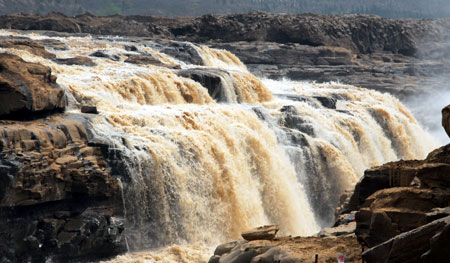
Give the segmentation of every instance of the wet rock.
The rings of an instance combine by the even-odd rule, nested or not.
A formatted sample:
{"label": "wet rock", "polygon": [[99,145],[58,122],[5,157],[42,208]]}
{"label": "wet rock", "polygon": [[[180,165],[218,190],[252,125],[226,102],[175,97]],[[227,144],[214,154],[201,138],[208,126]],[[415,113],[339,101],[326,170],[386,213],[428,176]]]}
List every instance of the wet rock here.
{"label": "wet rock", "polygon": [[68,49],[67,45],[60,41],[56,39],[52,39],[48,38],[50,39],[43,39],[38,41],[38,42],[46,47],[52,48],[56,50],[66,50]]}
{"label": "wet rock", "polygon": [[167,54],[179,60],[190,64],[197,65],[204,65],[203,60],[198,51],[194,48],[192,44],[185,42],[169,41],[171,42],[168,42],[164,43],[164,48],[159,51],[161,52]]}
{"label": "wet rock", "polygon": [[22,39],[12,38],[0,37],[0,47],[5,48],[11,48],[23,50],[30,52],[32,54],[46,58],[51,59],[56,57],[56,55],[47,51],[44,47],[40,42],[29,39]]}
{"label": "wet rock", "polygon": [[60,64],[69,65],[76,65],[87,66],[91,67],[96,65],[90,58],[81,56],[76,56],[78,57],[68,58],[61,58],[55,59],[56,62]]}
{"label": "wet rock", "polygon": [[336,109],[336,106],[337,100],[333,98],[320,96],[315,96],[312,98],[314,98],[319,101],[322,105],[324,107],[331,109]]}
{"label": "wet rock", "polygon": [[116,55],[112,55],[108,54],[104,51],[100,50],[97,50],[89,55],[89,56],[101,58],[106,58],[115,61],[119,61],[120,59],[120,57]]}
{"label": "wet rock", "polygon": [[126,51],[137,52],[138,50],[138,48],[136,46],[132,45],[125,45],[124,48]]}
{"label": "wet rock", "polygon": [[266,225],[268,226],[263,226],[252,229],[241,234],[244,239],[249,241],[256,240],[270,240],[274,238],[279,230],[279,228],[275,225]]}
{"label": "wet rock", "polygon": [[96,106],[83,105],[81,108],[81,111],[82,113],[97,114],[99,113]]}
{"label": "wet rock", "polygon": [[151,65],[165,67],[174,69],[178,69],[181,68],[177,65],[171,64],[167,64],[162,62],[151,55],[149,54],[144,54],[146,55],[139,54],[141,55],[130,55],[125,61],[125,62],[133,64],[144,65]]}
{"label": "wet rock", "polygon": [[228,95],[226,94],[227,90],[226,85],[229,85],[231,83],[231,79],[227,84],[227,79],[230,79],[230,77],[227,72],[217,69],[213,69],[185,69],[178,71],[178,75],[188,78],[200,83],[200,84],[208,89],[208,92],[213,99],[218,102],[228,102]]}
{"label": "wet rock", "polygon": [[0,55],[0,115],[8,118],[17,119],[25,117],[29,118],[34,115],[39,114],[57,111],[62,111],[65,107],[66,100],[64,95],[64,91],[56,84],[56,78],[51,73],[50,68],[34,63],[26,62],[17,56],[4,53]]}

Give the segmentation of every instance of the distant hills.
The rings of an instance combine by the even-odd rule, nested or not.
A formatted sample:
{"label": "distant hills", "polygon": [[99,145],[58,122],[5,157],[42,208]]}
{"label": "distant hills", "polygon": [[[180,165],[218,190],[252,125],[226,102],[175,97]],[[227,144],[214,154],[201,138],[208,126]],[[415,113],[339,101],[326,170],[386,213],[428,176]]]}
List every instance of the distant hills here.
{"label": "distant hills", "polygon": [[127,15],[136,14],[148,14],[166,16],[195,16],[210,13],[244,13],[254,10],[259,10],[277,13],[311,13],[334,14],[357,13],[376,14],[384,17],[407,18],[431,18],[450,17],[450,1],[446,0],[349,0],[0,0],[0,14],[25,13],[45,14],[52,11],[60,12],[69,15],[75,15],[87,12],[97,15],[123,14]]}

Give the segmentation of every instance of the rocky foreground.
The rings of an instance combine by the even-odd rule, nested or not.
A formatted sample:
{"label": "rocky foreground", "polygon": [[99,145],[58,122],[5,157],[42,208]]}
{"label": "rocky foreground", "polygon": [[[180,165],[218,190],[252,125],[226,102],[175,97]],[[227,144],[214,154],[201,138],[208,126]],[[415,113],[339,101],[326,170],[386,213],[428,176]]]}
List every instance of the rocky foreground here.
{"label": "rocky foreground", "polygon": [[27,30],[48,30],[61,32],[106,35],[123,35],[155,39],[190,41],[228,50],[237,55],[250,70],[257,75],[272,78],[281,78],[286,77],[294,80],[335,81],[392,93],[399,97],[403,97],[419,92],[430,92],[436,89],[448,87],[442,76],[448,74],[449,64],[448,45],[450,37],[450,20],[385,19],[377,16],[361,15],[331,16],[307,14],[300,15],[286,14],[271,14],[263,12],[253,12],[248,14],[234,15],[207,15],[199,17],[179,18],[171,18],[151,16],[117,16],[98,17],[88,14],[71,17],[56,13],[43,16],[19,14],[0,17],[0,28]]}

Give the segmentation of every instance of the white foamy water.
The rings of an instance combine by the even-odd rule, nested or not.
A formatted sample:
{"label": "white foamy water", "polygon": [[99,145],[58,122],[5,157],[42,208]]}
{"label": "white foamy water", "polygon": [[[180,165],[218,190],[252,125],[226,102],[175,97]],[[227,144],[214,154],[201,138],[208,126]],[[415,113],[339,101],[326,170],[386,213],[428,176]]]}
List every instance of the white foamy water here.
{"label": "white foamy water", "polygon": [[[70,103],[68,108],[71,113],[78,113],[80,104],[96,105],[100,113],[89,122],[95,139],[108,145],[121,164],[119,177],[123,183],[123,198],[127,217],[125,238],[133,251],[151,250],[120,256],[110,262],[206,262],[212,247],[227,240],[239,238],[240,233],[250,228],[266,224],[277,224],[285,235],[312,235],[323,226],[331,223],[335,206],[341,193],[352,187],[366,168],[393,160],[423,158],[435,145],[433,140],[420,126],[408,110],[396,99],[389,95],[336,83],[318,84],[287,81],[261,80],[249,73],[244,65],[230,52],[193,45],[205,62],[203,66],[190,65],[160,52],[160,46],[150,41],[132,43],[122,38],[66,37],[53,37],[67,46],[67,50],[47,49],[59,58],[87,56],[99,50],[116,59],[90,57],[97,66],[62,65],[20,49],[0,49],[0,51],[15,54],[27,61],[40,63],[49,66],[58,78],[57,82],[66,90]],[[200,83],[180,76],[174,66],[183,69],[219,69],[226,101],[218,104]],[[159,65],[139,65],[123,62],[131,55],[153,56],[160,61]],[[26,36],[38,40],[50,38],[39,34],[11,33],[2,29],[0,35]],[[126,51],[125,46],[132,44],[138,51]]]}

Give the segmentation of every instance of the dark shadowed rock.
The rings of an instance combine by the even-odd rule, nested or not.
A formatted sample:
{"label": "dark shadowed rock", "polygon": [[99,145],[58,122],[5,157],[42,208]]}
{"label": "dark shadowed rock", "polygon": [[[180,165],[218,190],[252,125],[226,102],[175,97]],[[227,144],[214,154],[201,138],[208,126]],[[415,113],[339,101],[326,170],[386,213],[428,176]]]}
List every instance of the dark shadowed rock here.
{"label": "dark shadowed rock", "polygon": [[58,262],[74,260],[89,261],[122,253],[127,249],[123,235],[124,227],[123,208],[117,179],[111,176],[101,156],[101,150],[97,147],[88,145],[89,131],[80,120],[84,118],[76,115],[62,117],[48,117],[44,120],[36,120],[27,122],[9,121],[0,121],[0,204],[0,254],[6,262],[45,262],[49,257]]}
{"label": "dark shadowed rock", "polygon": [[443,230],[439,233],[432,237],[430,241],[430,250],[425,253],[422,255],[421,260],[426,263],[443,262],[448,261],[448,257],[449,253],[448,249],[450,242],[450,224],[447,224]]}
{"label": "dark shadowed rock", "polygon": [[368,250],[362,254],[363,259],[368,263],[383,263],[387,262],[398,263],[420,262],[420,256],[426,262],[448,262],[448,243],[444,245],[443,241],[448,241],[449,239],[448,231],[450,223],[450,217],[446,217],[405,233],[399,235],[391,239]]}
{"label": "dark shadowed rock", "polygon": [[0,116],[6,116],[13,119],[26,117],[29,118],[36,114],[39,114],[63,110],[66,102],[63,90],[56,83],[56,77],[52,76],[50,68],[39,64],[26,62],[17,56],[8,54],[0,54]]}
{"label": "dark shadowed rock", "polygon": [[450,105],[442,109],[442,125],[444,128],[449,137],[450,137]]}
{"label": "dark shadowed rock", "polygon": [[189,78],[199,83],[203,86],[208,89],[208,92],[212,98],[218,102],[227,102],[228,97],[226,93],[227,89],[226,85],[229,85],[230,81],[229,80],[227,84],[227,79],[230,80],[229,73],[223,70],[210,68],[200,69],[185,69],[178,71],[178,75]]}
{"label": "dark shadowed rock", "polygon": [[115,61],[119,61],[120,59],[120,57],[116,55],[112,55],[108,54],[104,51],[100,50],[98,50],[89,55],[89,56],[101,58],[106,58]]}
{"label": "dark shadowed rock", "polygon": [[279,228],[275,225],[270,225],[266,226],[263,226],[252,229],[241,234],[244,239],[249,241],[256,240],[270,240],[274,238],[279,230]]}
{"label": "dark shadowed rock", "polygon": [[98,114],[98,111],[96,106],[83,105],[82,107],[81,105],[81,112],[83,113]]}

